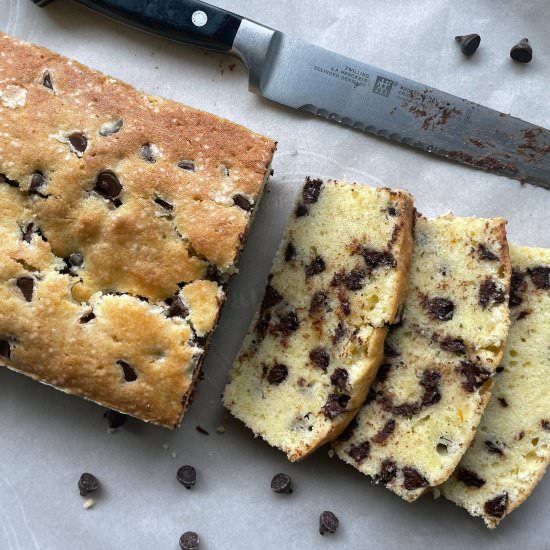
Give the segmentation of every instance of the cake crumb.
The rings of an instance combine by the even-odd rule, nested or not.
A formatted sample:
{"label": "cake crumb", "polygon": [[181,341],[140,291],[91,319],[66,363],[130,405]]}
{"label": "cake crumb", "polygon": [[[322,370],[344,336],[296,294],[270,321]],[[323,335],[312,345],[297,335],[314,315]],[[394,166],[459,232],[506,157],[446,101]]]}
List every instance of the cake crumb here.
{"label": "cake crumb", "polygon": [[216,432],[222,434],[226,432],[224,431],[226,431],[224,426],[222,425],[221,425],[217,427]]}
{"label": "cake crumb", "polygon": [[91,498],[88,499],[86,499],[83,503],[83,508],[87,510],[95,506],[95,500]]}
{"label": "cake crumb", "polygon": [[335,454],[334,450],[329,448],[328,453],[329,458],[333,458]]}
{"label": "cake crumb", "polygon": [[432,491],[432,493],[433,499],[437,499],[440,498],[441,494],[441,492],[438,488],[434,488]]}
{"label": "cake crumb", "polygon": [[169,449],[169,445],[166,443],[165,442],[162,446],[162,447],[164,450],[168,450]]}
{"label": "cake crumb", "polygon": [[171,455],[172,459],[173,459],[177,458],[177,454],[176,452],[172,452]]}

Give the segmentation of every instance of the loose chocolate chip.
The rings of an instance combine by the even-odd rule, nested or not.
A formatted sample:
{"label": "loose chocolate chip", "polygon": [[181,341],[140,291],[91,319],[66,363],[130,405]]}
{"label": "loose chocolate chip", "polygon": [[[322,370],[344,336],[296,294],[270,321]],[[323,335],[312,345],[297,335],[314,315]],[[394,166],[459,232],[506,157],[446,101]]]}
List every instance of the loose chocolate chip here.
{"label": "loose chocolate chip", "polygon": [[84,153],[87,148],[88,142],[87,138],[82,132],[76,132],[68,136],[69,142],[73,149],[79,153]]}
{"label": "loose chocolate chip", "polygon": [[549,431],[550,431],[550,421],[544,419],[542,420],[541,421],[541,425],[544,430]]}
{"label": "loose chocolate chip", "polygon": [[323,273],[326,267],[324,261],[321,256],[316,256],[311,263],[305,266],[305,271],[306,277],[311,277],[318,274]]}
{"label": "loose chocolate chip", "polygon": [[307,178],[306,182],[302,191],[302,199],[304,204],[313,204],[317,202],[320,194],[323,183],[323,181],[318,179],[313,179]]}
{"label": "loose chocolate chip", "polygon": [[504,452],[500,446],[493,442],[488,440],[484,442],[487,448],[487,449],[490,453],[497,454],[503,456]]}
{"label": "loose chocolate chip", "polygon": [[370,445],[369,441],[365,441],[361,443],[352,447],[348,452],[349,456],[358,463],[360,463],[368,457],[370,453]]}
{"label": "loose chocolate chip", "polygon": [[179,317],[186,318],[189,314],[189,310],[185,305],[180,297],[176,295],[174,298],[170,298],[165,301],[169,306],[167,313],[167,317],[171,318],[175,317]]}
{"label": "loose chocolate chip", "polygon": [[325,417],[331,420],[335,418],[341,414],[345,412],[348,401],[349,403],[350,396],[345,394],[329,394],[329,395],[325,404],[323,407],[323,410]]}
{"label": "loose chocolate chip", "polygon": [[100,483],[98,479],[92,474],[88,473],[83,473],[80,478],[78,482],[78,488],[81,496],[85,496],[90,493],[97,491],[100,487]]}
{"label": "loose chocolate chip", "polygon": [[454,310],[454,303],[447,298],[437,297],[429,299],[425,297],[422,300],[422,305],[426,310],[429,316],[432,320],[447,321],[451,320],[453,318]]}
{"label": "loose chocolate chip", "polygon": [[0,173],[0,183],[3,183],[8,185],[11,187],[15,188],[19,188],[19,183],[16,181],[9,178],[4,174]]}
{"label": "loose chocolate chip", "polygon": [[275,333],[280,333],[284,338],[299,329],[299,320],[297,314],[292,311],[281,317],[279,323],[274,329]]}
{"label": "loose chocolate chip", "polygon": [[487,246],[483,244],[479,244],[478,247],[478,255],[481,260],[493,261],[497,261],[499,258],[496,254],[491,251]]}
{"label": "loose chocolate chip", "polygon": [[199,425],[198,424],[195,428],[197,432],[201,433],[203,435],[209,436],[210,434],[207,430]]}
{"label": "loose chocolate chip", "polygon": [[248,198],[241,194],[235,194],[233,197],[234,204],[240,208],[245,211],[249,211],[253,209],[253,204],[250,202]]}
{"label": "loose chocolate chip", "polygon": [[53,83],[51,74],[47,69],[43,74],[41,82],[43,86],[51,90],[52,91],[54,91]]}
{"label": "loose chocolate chip", "polygon": [[388,420],[380,431],[372,437],[372,442],[379,444],[383,444],[387,439],[395,430],[396,423],[394,419]]}
{"label": "loose chocolate chip", "polygon": [[196,170],[196,166],[194,162],[190,160],[183,160],[179,162],[178,162],[177,166],[182,170],[194,172]]}
{"label": "loose chocolate chip", "polygon": [[532,59],[533,53],[532,48],[527,38],[525,38],[511,48],[510,52],[510,56],[514,61],[522,63],[529,63]]}
{"label": "loose chocolate chip", "polygon": [[484,308],[495,305],[503,303],[505,300],[505,294],[503,290],[499,288],[495,282],[489,278],[485,278],[481,283],[479,289],[479,304]]}
{"label": "loose chocolate chip", "polygon": [[160,206],[164,209],[170,211],[174,210],[174,206],[160,197],[156,197],[154,200],[155,203]]}
{"label": "loose chocolate chip", "polygon": [[184,465],[178,469],[176,477],[178,482],[183,485],[186,489],[190,489],[195,486],[197,478],[197,474],[196,469],[192,466],[188,465]]}
{"label": "loose chocolate chip", "polygon": [[341,390],[345,390],[348,380],[349,375],[347,370],[342,368],[337,368],[334,372],[330,378],[332,386],[333,385]]}
{"label": "loose chocolate chip", "polygon": [[140,155],[143,160],[151,164],[156,163],[156,147],[150,143],[146,143],[140,147]]}
{"label": "loose chocolate chip", "polygon": [[441,348],[447,351],[455,353],[466,353],[466,346],[464,340],[461,338],[455,338],[448,336],[438,341]]}
{"label": "loose chocolate chip", "polygon": [[391,369],[391,364],[385,363],[381,365],[380,366],[376,375],[376,380],[381,383],[385,382],[386,381],[388,376]]}
{"label": "loose chocolate chip", "polygon": [[395,415],[401,416],[410,417],[416,414],[420,411],[420,405],[416,403],[403,403],[405,404],[398,405],[393,407],[393,411]]}
{"label": "loose chocolate chip", "polygon": [[269,371],[267,375],[267,382],[273,385],[278,385],[285,381],[288,375],[288,369],[286,365],[282,364],[275,364]]}
{"label": "loose chocolate chip", "polygon": [[462,384],[463,388],[470,393],[482,386],[490,377],[491,373],[486,369],[475,364],[470,361],[462,361],[459,368],[459,373],[463,375],[466,379]]}
{"label": "loose chocolate chip", "polygon": [[403,468],[404,482],[403,487],[408,490],[413,490],[423,488],[428,486],[429,484],[428,480],[423,476],[421,475],[419,471],[412,467],[407,466]]}
{"label": "loose chocolate chip", "polygon": [[323,511],[320,516],[319,531],[321,535],[325,535],[326,533],[333,534],[336,532],[339,526],[339,521],[336,515],[330,511]]}
{"label": "loose chocolate chip", "polygon": [[272,478],[271,483],[271,488],[275,493],[280,494],[288,494],[292,493],[292,482],[290,477],[286,474],[282,473],[278,473]]}
{"label": "loose chocolate chip", "polygon": [[285,250],[285,262],[289,262],[295,259],[296,257],[296,250],[294,246],[291,242],[288,242],[288,243]]}
{"label": "loose chocolate chip", "polygon": [[109,410],[104,413],[104,416],[107,420],[109,428],[114,430],[122,427],[125,423],[127,419],[126,415],[114,410]]}
{"label": "loose chocolate chip", "polygon": [[481,40],[480,35],[476,34],[469,34],[462,36],[455,36],[455,41],[460,45],[461,51],[465,56],[470,56],[474,54],[477,50],[480,44]]}
{"label": "loose chocolate chip", "polygon": [[107,199],[114,199],[122,192],[122,186],[116,174],[111,171],[102,171],[96,177],[94,191]]}
{"label": "loose chocolate chip", "polygon": [[550,267],[546,267],[539,266],[527,270],[535,287],[540,290],[550,290]]}
{"label": "loose chocolate chip", "polygon": [[441,395],[439,391],[439,383],[441,376],[438,372],[430,370],[423,371],[423,373],[419,383],[424,390],[421,402],[422,406],[424,407],[433,405],[437,403],[441,400]]}
{"label": "loose chocolate chip", "polygon": [[500,404],[503,408],[507,408],[509,405],[507,401],[504,397],[499,397],[498,400]]}
{"label": "loose chocolate chip", "polygon": [[99,134],[104,137],[110,136],[119,132],[123,126],[123,119],[117,118],[102,125],[99,131]]}
{"label": "loose chocolate chip", "polygon": [[484,507],[485,512],[490,516],[498,518],[502,518],[506,511],[508,504],[508,493],[504,493],[499,495],[492,499],[485,502]]}
{"label": "loose chocolate chip", "polygon": [[386,485],[395,479],[397,475],[397,466],[395,462],[389,459],[385,459],[381,465],[380,472],[374,477],[374,481],[381,484]]}
{"label": "loose chocolate chip", "polygon": [[182,534],[179,541],[179,545],[181,550],[198,550],[200,542],[199,536],[196,532],[189,531]]}
{"label": "loose chocolate chip", "polygon": [[326,372],[328,367],[330,363],[330,357],[329,353],[327,349],[323,347],[318,347],[310,351],[309,357],[314,366]]}
{"label": "loose chocolate chip", "polygon": [[362,247],[359,252],[363,257],[369,273],[380,267],[395,268],[397,264],[394,255],[387,251],[379,251],[366,247]]}
{"label": "loose chocolate chip", "polygon": [[524,273],[516,270],[512,270],[510,289],[510,294],[509,303],[510,307],[514,307],[519,305],[523,302],[522,293],[527,289],[527,285],[524,279]]}
{"label": "loose chocolate chip", "polygon": [[10,359],[11,355],[11,347],[9,341],[4,339],[0,339],[0,356],[4,357],[5,358]]}
{"label": "loose chocolate chip", "polygon": [[30,277],[22,276],[17,279],[16,284],[19,289],[28,303],[32,301],[34,286],[34,279]]}
{"label": "loose chocolate chip", "polygon": [[115,363],[123,370],[124,377],[126,382],[132,382],[136,380],[137,380],[137,374],[130,364],[123,360],[119,360]]}
{"label": "loose chocolate chip", "polygon": [[30,176],[29,193],[33,194],[37,193],[40,188],[47,182],[42,172],[35,172]]}
{"label": "loose chocolate chip", "polygon": [[332,337],[332,341],[333,345],[336,345],[345,335],[345,330],[344,325],[340,322],[339,322]]}
{"label": "loose chocolate chip", "polygon": [[311,299],[309,311],[309,315],[312,316],[319,312],[324,311],[328,302],[328,296],[322,291],[318,291],[313,294]]}
{"label": "loose chocolate chip", "polygon": [[92,312],[90,312],[85,314],[80,318],[79,322],[82,324],[88,323],[96,317],[94,313]]}
{"label": "loose chocolate chip", "polygon": [[267,284],[265,291],[264,297],[261,306],[261,311],[265,311],[273,307],[277,304],[282,301],[283,297],[273,286]]}
{"label": "loose chocolate chip", "polygon": [[464,468],[459,468],[457,471],[457,479],[466,485],[466,486],[480,488],[485,484],[485,481],[472,471]]}
{"label": "loose chocolate chip", "polygon": [[355,429],[356,429],[358,425],[358,421],[356,416],[350,422],[343,432],[342,432],[338,438],[338,440],[344,442],[349,441],[351,438]]}

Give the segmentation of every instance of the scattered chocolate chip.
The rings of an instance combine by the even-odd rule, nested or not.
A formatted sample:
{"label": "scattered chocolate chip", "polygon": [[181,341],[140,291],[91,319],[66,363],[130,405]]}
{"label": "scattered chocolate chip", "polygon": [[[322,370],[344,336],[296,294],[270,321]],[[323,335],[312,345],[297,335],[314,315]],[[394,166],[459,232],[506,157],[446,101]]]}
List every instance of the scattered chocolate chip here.
{"label": "scattered chocolate chip", "polygon": [[460,46],[461,52],[466,56],[470,56],[474,54],[477,50],[480,44],[481,40],[480,35],[476,34],[469,34],[462,36],[455,36],[455,40]]}
{"label": "scattered chocolate chip", "polygon": [[196,532],[188,531],[181,535],[179,542],[180,550],[198,550],[200,542],[199,536]]}
{"label": "scattered chocolate chip", "polygon": [[293,492],[292,487],[292,482],[290,477],[286,474],[282,473],[278,473],[272,478],[271,483],[271,488],[275,493],[280,494],[289,494]]}
{"label": "scattered chocolate chip", "polygon": [[470,361],[462,361],[459,368],[459,373],[463,375],[466,379],[462,384],[463,388],[470,393],[482,386],[490,377],[491,373],[483,367],[481,367]]}
{"label": "scattered chocolate chip", "polygon": [[88,323],[96,317],[94,313],[92,312],[88,312],[81,317],[79,321],[82,324]]}
{"label": "scattered chocolate chip", "polygon": [[469,487],[473,487],[480,488],[485,484],[485,481],[472,471],[464,468],[459,468],[456,475],[457,479]]}
{"label": "scattered chocolate chip", "polygon": [[177,166],[182,170],[194,172],[196,170],[196,166],[194,162],[190,160],[183,160],[179,162],[178,162]]}
{"label": "scattered chocolate chip", "polygon": [[378,397],[378,392],[371,386],[369,389],[367,396],[365,400],[364,405],[367,405],[375,401]]}
{"label": "scattered chocolate chip", "polygon": [[156,162],[156,148],[152,143],[147,143],[142,145],[140,149],[140,155],[143,160],[151,164]]}
{"label": "scattered chocolate chip", "polygon": [[235,194],[233,197],[234,204],[240,208],[245,211],[249,211],[253,209],[253,204],[250,202],[248,198],[241,194]]}
{"label": "scattered chocolate chip", "polygon": [[532,60],[533,54],[532,48],[527,38],[523,38],[520,42],[513,46],[510,51],[510,55],[511,59],[517,62],[524,63],[528,63]]}
{"label": "scattered chocolate chip", "polygon": [[354,446],[348,451],[348,455],[354,460],[358,463],[360,463],[368,457],[370,453],[370,444],[368,440]]}
{"label": "scattered chocolate chip", "polygon": [[330,511],[323,511],[320,516],[319,531],[321,535],[325,535],[326,533],[333,534],[336,532],[339,526],[339,521],[335,514]]}
{"label": "scattered chocolate chip", "polygon": [[28,303],[32,301],[34,286],[34,279],[30,277],[22,276],[17,279],[16,284],[19,289]]}
{"label": "scattered chocolate chip", "polygon": [[171,318],[174,317],[179,317],[186,318],[189,314],[189,310],[185,305],[180,297],[177,294],[175,297],[167,299],[165,301],[169,307],[167,313],[167,317]]}
{"label": "scattered chocolate chip", "polygon": [[282,301],[283,297],[273,286],[267,285],[265,289],[265,294],[261,306],[261,311],[265,311],[271,308],[277,304]]}
{"label": "scattered chocolate chip", "polygon": [[447,351],[455,353],[459,353],[463,354],[466,353],[466,346],[464,340],[461,338],[455,338],[448,336],[438,341],[441,348]]}
{"label": "scattered chocolate chip", "polygon": [[324,272],[326,266],[324,261],[321,256],[316,256],[311,263],[305,266],[305,271],[306,277],[311,277],[318,274]]}
{"label": "scattered chocolate chip", "polygon": [[344,325],[340,322],[339,322],[332,337],[332,341],[333,345],[336,345],[345,335],[345,330]]}
{"label": "scattered chocolate chip", "polygon": [[78,488],[81,496],[85,496],[90,493],[97,491],[100,487],[100,483],[98,479],[92,474],[88,473],[83,473],[80,478],[78,482]]}
{"label": "scattered chocolate chip", "polygon": [[104,137],[110,136],[119,132],[123,126],[123,118],[117,118],[113,120],[105,123],[104,123],[99,130],[99,134]]}
{"label": "scattered chocolate chip", "polygon": [[441,377],[440,373],[431,370],[427,370],[423,372],[419,385],[424,389],[424,392],[421,401],[421,405],[424,407],[433,405],[437,403],[441,400],[441,395],[439,391],[439,384]]}
{"label": "scattered chocolate chip", "polygon": [[497,454],[503,456],[504,452],[500,446],[493,442],[488,440],[484,442],[487,448],[487,449],[490,453]]}
{"label": "scattered chocolate chip", "polygon": [[494,261],[498,261],[499,257],[489,249],[486,245],[482,244],[478,244],[478,255],[481,260]]}
{"label": "scattered chocolate chip", "polygon": [[114,430],[122,427],[125,423],[127,419],[126,415],[114,410],[109,410],[104,413],[104,416],[107,420],[109,428]]}
{"label": "scattered chocolate chip", "polygon": [[357,417],[354,417],[338,438],[339,441],[344,442],[349,441],[351,438],[355,429],[357,428],[358,424]]}
{"label": "scattered chocolate chip", "polygon": [[535,287],[540,290],[550,290],[550,267],[544,267],[541,266],[528,269],[528,272]]}
{"label": "scattered chocolate chip", "polygon": [[453,318],[454,310],[454,303],[447,298],[437,297],[429,299],[427,297],[423,297],[421,301],[422,305],[427,312],[431,320],[448,321]]}
{"label": "scattered chocolate chip", "polygon": [[508,504],[508,493],[503,494],[499,495],[492,499],[485,502],[484,507],[485,513],[492,517],[501,518],[503,517],[506,511]]}
{"label": "scattered chocolate chip", "polygon": [[319,312],[324,311],[327,305],[328,301],[328,296],[322,291],[318,291],[313,294],[311,299],[309,311],[309,315],[312,316]]}
{"label": "scattered chocolate chip", "polygon": [[507,401],[504,397],[499,397],[498,400],[500,404],[503,408],[507,408],[509,405]]}
{"label": "scattered chocolate chip", "polygon": [[94,190],[96,192],[107,199],[114,199],[122,192],[122,186],[116,174],[111,171],[103,171],[96,176]]}
{"label": "scattered chocolate chip", "polygon": [[329,394],[329,395],[325,404],[323,407],[323,410],[325,417],[331,420],[335,418],[341,414],[345,412],[348,401],[349,403],[350,396],[345,394]]}
{"label": "scattered chocolate chip", "polygon": [[369,273],[380,267],[395,268],[397,264],[394,255],[387,251],[379,251],[366,247],[361,247],[359,252],[363,257]]}
{"label": "scattered chocolate chip", "polygon": [[276,333],[280,333],[284,338],[299,329],[299,320],[297,314],[292,311],[287,313],[287,314],[280,318],[279,323],[272,329]]}
{"label": "scattered chocolate chip", "polygon": [[122,369],[124,376],[126,382],[132,382],[136,380],[137,380],[137,374],[130,364],[123,360],[119,360],[115,363]]}
{"label": "scattered chocolate chip", "polygon": [[51,74],[47,69],[43,74],[41,82],[43,86],[51,90],[52,91],[54,91],[53,82]]}
{"label": "scattered chocolate chip", "polygon": [[341,390],[345,390],[348,382],[349,375],[347,370],[342,368],[336,368],[330,378],[332,386],[333,385]]}
{"label": "scattered chocolate chip", "polygon": [[296,257],[296,250],[294,246],[291,242],[288,242],[288,243],[285,250],[285,262],[289,262],[295,259]]}
{"label": "scattered chocolate chip", "polygon": [[377,382],[382,383],[386,381],[388,376],[391,369],[391,364],[386,363],[382,363],[384,364],[381,364],[377,372],[376,377]]}
{"label": "scattered chocolate chip", "polygon": [[314,366],[326,372],[328,367],[330,363],[330,357],[329,353],[327,349],[323,347],[318,347],[310,351],[309,357]]}
{"label": "scattered chocolate chip", "polygon": [[203,435],[209,436],[210,434],[207,430],[199,425],[198,424],[195,428],[197,432],[201,433]]}
{"label": "scattered chocolate chip", "polygon": [[381,464],[380,473],[373,477],[375,482],[383,485],[387,485],[396,478],[397,474],[397,466],[395,462],[389,459],[385,459]]}
{"label": "scattered chocolate chip", "polygon": [[11,347],[9,341],[4,339],[0,339],[0,356],[9,359],[11,358]]}
{"label": "scattered chocolate chip", "polygon": [[379,444],[383,444],[394,431],[395,429],[396,423],[394,419],[388,420],[380,431],[372,437],[372,442]]}
{"label": "scattered chocolate chip", "polygon": [[404,477],[403,487],[408,490],[413,490],[423,488],[428,486],[429,484],[428,480],[423,476],[421,475],[419,471],[412,467],[407,466],[402,469]]}
{"label": "scattered chocolate chip", "polygon": [[87,138],[82,132],[76,132],[68,136],[69,143],[76,152],[80,153],[84,153],[87,148],[88,142]]}
{"label": "scattered chocolate chip", "polygon": [[550,421],[544,419],[542,420],[541,421],[541,425],[544,430],[549,431],[550,431]]}
{"label": "scattered chocolate chip", "polygon": [[278,363],[273,366],[269,371],[267,375],[267,382],[273,385],[278,385],[285,381],[288,375],[288,369],[286,365]]}
{"label": "scattered chocolate chip", "polygon": [[509,303],[510,307],[514,307],[519,305],[523,302],[522,293],[527,289],[527,285],[524,279],[524,273],[516,270],[512,270]]}
{"label": "scattered chocolate chip", "polygon": [[30,179],[29,188],[29,193],[34,194],[47,182],[43,174],[43,173],[37,171],[31,175]]}
{"label": "scattered chocolate chip", "polygon": [[479,289],[479,304],[484,308],[495,305],[499,304],[504,303],[505,299],[505,294],[503,290],[499,288],[495,282],[489,278],[485,278],[481,283]]}
{"label": "scattered chocolate chip", "polygon": [[155,203],[160,206],[164,209],[170,211],[174,210],[174,206],[170,203],[159,197],[156,197],[154,200]]}
{"label": "scattered chocolate chip", "polygon": [[195,486],[197,479],[197,474],[196,470],[193,466],[185,465],[180,467],[177,471],[176,477],[178,482],[183,485],[186,489],[190,489]]}

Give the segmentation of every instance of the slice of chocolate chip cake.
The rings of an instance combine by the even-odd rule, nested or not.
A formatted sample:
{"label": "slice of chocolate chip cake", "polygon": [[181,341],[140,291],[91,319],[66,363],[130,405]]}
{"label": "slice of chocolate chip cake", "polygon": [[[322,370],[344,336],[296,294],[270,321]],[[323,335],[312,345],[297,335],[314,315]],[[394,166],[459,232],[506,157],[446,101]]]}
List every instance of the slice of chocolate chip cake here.
{"label": "slice of chocolate chip cake", "polygon": [[453,475],[442,487],[442,495],[467,509],[473,516],[481,516],[489,528],[496,527],[501,520],[527,498],[543,475],[550,461],[550,410],[548,404],[550,393],[550,250],[511,246],[512,274],[510,301],[512,323],[502,365],[497,372],[491,399],[482,418],[472,446],[467,451]]}
{"label": "slice of chocolate chip cake", "polygon": [[225,296],[225,287],[246,237],[254,207],[260,196],[274,150],[274,142],[218,117],[163,99],[144,95],[128,85],[47,50],[0,34],[0,251],[0,362],[9,368],[56,387],[145,420],[168,426],[177,426],[192,394],[209,338]]}
{"label": "slice of chocolate chip cake", "polygon": [[469,445],[489,397],[492,376],[500,363],[509,325],[508,295],[511,271],[504,220],[463,218],[448,215],[432,220],[418,218],[408,293],[400,323],[391,329],[387,339],[384,360],[364,406],[335,449],[339,457],[408,501],[417,499],[427,488],[441,484],[449,477]]}
{"label": "slice of chocolate chip cake", "polygon": [[413,206],[411,197],[404,192],[333,181],[307,180],[287,227],[283,241],[276,256],[263,300],[232,369],[224,397],[225,406],[258,435],[285,452],[292,461],[302,458],[324,443],[333,439],[343,430],[364,400],[381,359],[386,326],[393,322],[406,290],[412,248]]}

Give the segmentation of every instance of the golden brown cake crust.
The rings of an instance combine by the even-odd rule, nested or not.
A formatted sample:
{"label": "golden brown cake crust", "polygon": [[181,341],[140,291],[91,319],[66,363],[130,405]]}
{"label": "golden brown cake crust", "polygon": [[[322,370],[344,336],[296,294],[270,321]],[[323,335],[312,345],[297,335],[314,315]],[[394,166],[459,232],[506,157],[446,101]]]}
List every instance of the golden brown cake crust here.
{"label": "golden brown cake crust", "polygon": [[[0,246],[4,260],[0,268],[0,337],[11,345],[2,362],[10,368],[51,385],[152,422],[170,426],[178,425],[210,335],[225,297],[224,287],[232,273],[269,171],[276,143],[219,117],[164,99],[145,95],[126,84],[45,49],[0,33]],[[128,364],[133,373],[116,361]]]}

